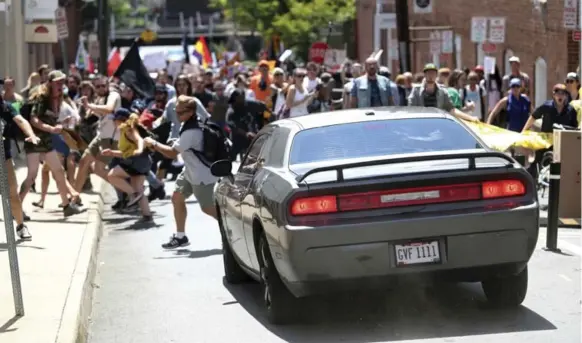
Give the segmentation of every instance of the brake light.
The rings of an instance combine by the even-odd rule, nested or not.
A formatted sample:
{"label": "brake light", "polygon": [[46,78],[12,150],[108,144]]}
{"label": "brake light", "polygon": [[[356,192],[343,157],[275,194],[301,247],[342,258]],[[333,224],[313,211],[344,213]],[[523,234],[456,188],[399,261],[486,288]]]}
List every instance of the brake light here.
{"label": "brake light", "polygon": [[330,196],[310,197],[306,198],[302,198],[294,200],[291,206],[291,214],[296,216],[301,215],[323,214],[336,212],[338,211],[337,204],[337,200],[336,196]]}
{"label": "brake light", "polygon": [[484,182],[482,185],[482,195],[484,199],[500,198],[517,196],[524,195],[526,192],[525,185],[521,181],[517,180],[502,180],[500,181],[496,181]]}
{"label": "brake light", "polygon": [[449,202],[476,200],[480,199],[481,194],[480,184],[475,183],[473,184],[467,184],[443,186],[415,188],[353,194],[338,196],[339,200],[339,209],[342,211],[348,211],[368,209],[385,208]]}
{"label": "brake light", "polygon": [[480,183],[434,186],[370,192],[310,197],[295,199],[290,206],[291,214],[295,216],[310,215],[363,210],[444,203],[448,203],[520,196],[526,194],[526,188],[523,182],[519,180],[500,180]]}

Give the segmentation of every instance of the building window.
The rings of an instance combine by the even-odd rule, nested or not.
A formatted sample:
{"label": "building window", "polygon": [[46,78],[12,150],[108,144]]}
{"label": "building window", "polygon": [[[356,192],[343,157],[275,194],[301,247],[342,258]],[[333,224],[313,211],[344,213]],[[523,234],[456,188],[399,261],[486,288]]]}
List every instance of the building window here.
{"label": "building window", "polygon": [[535,66],[535,72],[534,76],[535,84],[535,106],[538,107],[542,105],[548,98],[547,85],[547,65],[545,60],[541,57],[536,59]]}
{"label": "building window", "polygon": [[511,73],[511,69],[509,61],[509,57],[510,58],[514,56],[514,54],[513,50],[509,49],[506,49],[504,55],[504,75],[507,75]]}

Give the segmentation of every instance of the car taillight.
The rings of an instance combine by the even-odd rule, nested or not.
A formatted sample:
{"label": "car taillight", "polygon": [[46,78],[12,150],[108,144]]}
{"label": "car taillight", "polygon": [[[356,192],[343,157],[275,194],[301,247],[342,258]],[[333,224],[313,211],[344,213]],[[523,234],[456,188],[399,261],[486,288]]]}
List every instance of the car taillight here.
{"label": "car taillight", "polygon": [[308,215],[329,213],[338,212],[337,204],[337,200],[336,196],[329,195],[329,196],[312,197],[302,198],[297,199],[292,202],[291,209],[291,214],[297,216],[304,215]]}
{"label": "car taillight", "polygon": [[383,191],[375,191],[371,192],[320,196],[295,199],[291,205],[291,214],[295,216],[320,214],[340,212],[409,206],[443,203],[447,203],[520,196],[526,194],[526,188],[523,182],[516,180],[501,180],[499,181],[488,181],[481,183],[477,183],[411,188]]}
{"label": "car taillight", "polygon": [[418,188],[402,189],[390,191],[384,191],[342,195],[338,196],[339,200],[339,207],[340,211],[348,211],[379,208],[384,208],[449,202],[476,200],[480,199],[481,193],[481,186],[477,183],[472,184],[467,184]]}
{"label": "car taillight", "polygon": [[494,181],[484,182],[482,185],[482,195],[484,199],[500,198],[518,196],[523,195],[527,192],[525,186],[520,180],[503,180],[499,181]]}

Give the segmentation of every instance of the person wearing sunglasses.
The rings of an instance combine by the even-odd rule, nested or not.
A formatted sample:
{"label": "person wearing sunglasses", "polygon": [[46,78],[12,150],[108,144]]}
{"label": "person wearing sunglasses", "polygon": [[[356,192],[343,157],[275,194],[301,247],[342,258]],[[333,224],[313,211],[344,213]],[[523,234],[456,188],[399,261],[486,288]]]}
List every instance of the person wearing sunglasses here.
{"label": "person wearing sunglasses", "polygon": [[568,98],[569,102],[573,100],[580,100],[580,82],[578,74],[574,73],[575,72],[571,72],[569,73],[568,73],[565,80],[565,84],[568,92]]}

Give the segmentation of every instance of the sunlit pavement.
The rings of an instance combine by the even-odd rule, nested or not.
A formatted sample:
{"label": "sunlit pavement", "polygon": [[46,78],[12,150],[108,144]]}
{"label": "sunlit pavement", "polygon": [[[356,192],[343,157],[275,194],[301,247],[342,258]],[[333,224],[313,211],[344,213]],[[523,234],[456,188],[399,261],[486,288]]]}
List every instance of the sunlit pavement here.
{"label": "sunlit pavement", "polygon": [[[580,268],[580,229],[561,229],[558,245],[563,249],[562,255],[541,250],[545,243],[545,229],[540,229],[540,240],[529,266],[530,280],[528,296],[522,307],[514,310],[493,310],[486,307],[479,284],[464,284],[430,290],[405,288],[380,294],[373,294],[309,301],[303,312],[303,324],[276,328],[266,322],[259,286],[253,283],[239,286],[224,285],[220,238],[216,222],[202,213],[194,199],[188,203],[189,215],[187,230],[192,244],[186,249],[165,252],[159,247],[174,231],[170,200],[152,202],[157,227],[148,229],[128,228],[134,219],[109,212],[105,214],[106,226],[99,257],[100,265],[97,279],[89,343],[146,343],[295,342],[406,342],[419,340],[426,342],[505,342],[517,343],[580,342],[581,325]],[[168,183],[166,187],[170,192],[174,184]]]}

